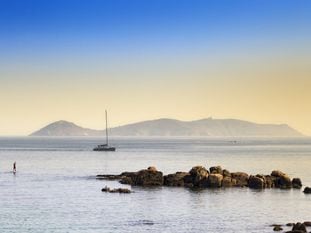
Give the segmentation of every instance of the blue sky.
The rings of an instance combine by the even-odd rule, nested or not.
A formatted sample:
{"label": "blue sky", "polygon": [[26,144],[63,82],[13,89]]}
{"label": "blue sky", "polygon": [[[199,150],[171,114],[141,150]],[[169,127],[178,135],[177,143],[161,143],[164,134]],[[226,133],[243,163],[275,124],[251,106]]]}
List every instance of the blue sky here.
{"label": "blue sky", "polygon": [[238,46],[245,45],[251,46],[259,41],[267,45],[277,43],[286,43],[290,38],[299,42],[310,39],[311,7],[310,1],[276,0],[271,1],[223,0],[206,1],[174,0],[156,0],[152,1],[132,0],[119,0],[109,1],[91,0],[40,1],[0,0],[0,11],[1,50],[12,55],[22,53],[44,54],[49,53],[69,53],[76,49],[82,49],[81,53],[97,53],[98,49],[116,54],[136,51],[140,53],[144,48],[148,52],[156,53],[160,49],[162,53],[174,53],[181,50],[204,49],[210,45],[228,48],[228,43]]}

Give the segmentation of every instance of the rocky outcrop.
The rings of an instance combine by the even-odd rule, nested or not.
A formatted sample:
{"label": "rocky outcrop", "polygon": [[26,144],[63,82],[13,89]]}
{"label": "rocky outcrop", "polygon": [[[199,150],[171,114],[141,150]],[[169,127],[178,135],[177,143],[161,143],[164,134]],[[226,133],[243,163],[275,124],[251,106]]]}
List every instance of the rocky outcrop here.
{"label": "rocky outcrop", "polygon": [[120,182],[123,184],[127,184],[137,186],[159,186],[163,185],[164,181],[163,173],[159,171],[158,171],[153,167],[147,169],[141,170],[137,172],[130,172],[122,173],[121,176],[122,178]]}
{"label": "rocky outcrop", "polygon": [[184,181],[185,176],[189,176],[191,174],[187,172],[177,172],[173,174],[171,174],[164,176],[164,185],[167,186],[175,186],[180,187],[185,186],[185,182]]}
{"label": "rocky outcrop", "polygon": [[[194,188],[199,188],[242,187],[248,187],[252,189],[279,188],[285,189],[294,188],[302,188],[302,181],[298,178],[291,179],[287,174],[281,171],[277,170],[271,172],[271,175],[264,175],[260,174],[254,175],[249,175],[243,172],[235,172],[231,173],[227,170],[219,166],[210,167],[209,171],[203,166],[195,166],[188,172],[177,172],[163,176],[163,173],[159,171],[154,167],[150,167],[136,172],[124,172],[118,175],[99,175],[95,178],[99,179],[114,180],[119,180],[121,184],[126,184],[136,186],[170,186]],[[311,193],[311,188],[306,187],[304,191],[306,193]]]}
{"label": "rocky outcrop", "polygon": [[[308,222],[303,222],[305,223],[296,222],[298,223],[287,223],[284,228],[288,228],[291,227],[291,230],[285,232],[288,233],[303,233],[308,232],[307,229],[310,225],[307,225]],[[274,224],[270,226],[274,228],[272,229],[275,231],[281,231],[283,230],[283,226],[278,224]]]}
{"label": "rocky outcrop", "polygon": [[306,194],[311,194],[311,187],[305,187],[304,191],[302,191]]}

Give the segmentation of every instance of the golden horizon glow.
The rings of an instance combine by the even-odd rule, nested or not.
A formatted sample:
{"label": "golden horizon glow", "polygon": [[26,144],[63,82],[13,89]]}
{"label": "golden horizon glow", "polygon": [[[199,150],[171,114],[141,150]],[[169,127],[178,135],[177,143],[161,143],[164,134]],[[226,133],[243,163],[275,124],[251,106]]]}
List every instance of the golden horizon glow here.
{"label": "golden horizon glow", "polygon": [[[201,57],[191,58],[191,62],[186,63],[187,59],[171,66],[143,64],[140,70],[132,70],[128,67],[121,71],[106,73],[101,70],[82,73],[71,71],[59,71],[52,74],[44,71],[37,73],[32,70],[23,73],[25,78],[3,84],[0,96],[0,103],[3,110],[0,117],[0,135],[26,135],[54,121],[61,120],[68,120],[84,127],[99,129],[103,128],[104,110],[109,109],[110,123],[111,127],[140,121],[161,118],[173,118],[181,120],[193,120],[210,117],[219,118],[235,118],[260,123],[287,124],[306,135],[311,135],[311,108],[309,102],[311,98],[311,68],[310,59],[296,54],[289,59],[287,57],[277,60],[275,56],[267,59],[267,56],[232,57],[220,58],[213,61],[208,58]],[[23,72],[10,73],[11,77],[19,77]]]}

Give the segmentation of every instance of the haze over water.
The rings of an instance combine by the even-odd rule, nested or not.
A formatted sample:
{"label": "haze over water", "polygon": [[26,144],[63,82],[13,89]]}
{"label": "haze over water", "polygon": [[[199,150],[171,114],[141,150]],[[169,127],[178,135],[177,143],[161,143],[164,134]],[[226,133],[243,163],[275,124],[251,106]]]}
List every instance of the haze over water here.
{"label": "haze over water", "polygon": [[[271,224],[310,220],[309,208],[310,196],[303,194],[301,190],[289,190],[269,189],[257,191],[246,188],[211,189],[199,191],[194,191],[184,188],[144,188],[132,187],[133,193],[128,195],[102,193],[101,189],[106,185],[113,187],[124,187],[115,181],[101,181],[94,179],[96,174],[118,174],[124,171],[135,171],[153,165],[166,174],[178,171],[188,171],[192,166],[203,165],[208,168],[214,165],[221,165],[231,171],[243,171],[253,174],[261,173],[268,174],[276,168],[288,173],[292,177],[300,177],[305,185],[311,185],[311,138],[305,138],[187,138],[113,138],[112,145],[118,145],[116,153],[92,152],[91,148],[104,140],[100,138],[32,138],[28,137],[6,138],[1,137],[0,142],[0,204],[1,208],[0,231],[5,233],[14,232],[154,232],[272,232]],[[17,172],[15,176],[10,172],[13,161],[17,161]],[[234,139],[238,143],[231,143]]]}

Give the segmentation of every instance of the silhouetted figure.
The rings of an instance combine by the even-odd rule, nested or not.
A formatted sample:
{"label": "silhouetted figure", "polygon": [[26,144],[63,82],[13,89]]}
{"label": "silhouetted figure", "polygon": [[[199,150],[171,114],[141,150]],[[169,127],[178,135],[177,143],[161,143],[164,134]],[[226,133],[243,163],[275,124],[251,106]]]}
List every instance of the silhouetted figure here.
{"label": "silhouetted figure", "polygon": [[15,175],[16,171],[16,162],[14,162],[13,165],[13,172]]}

